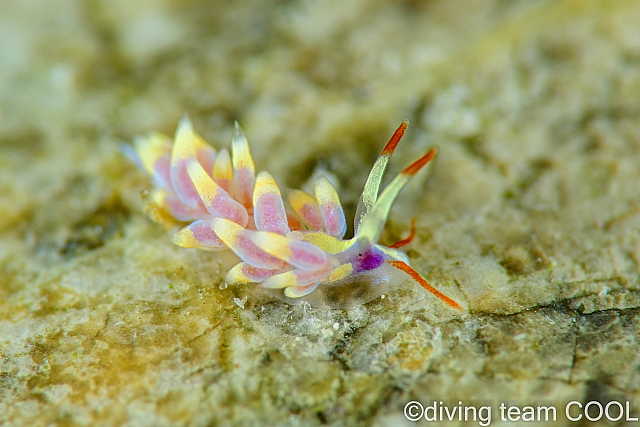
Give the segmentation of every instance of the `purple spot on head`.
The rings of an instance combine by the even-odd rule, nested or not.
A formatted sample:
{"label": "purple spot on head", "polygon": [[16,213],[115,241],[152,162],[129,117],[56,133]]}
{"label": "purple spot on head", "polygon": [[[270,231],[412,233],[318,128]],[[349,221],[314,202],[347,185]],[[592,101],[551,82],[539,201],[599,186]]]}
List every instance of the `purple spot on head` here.
{"label": "purple spot on head", "polygon": [[355,269],[354,273],[358,273],[364,271],[372,270],[380,266],[384,261],[384,257],[383,253],[378,250],[371,249],[358,255],[358,262]]}

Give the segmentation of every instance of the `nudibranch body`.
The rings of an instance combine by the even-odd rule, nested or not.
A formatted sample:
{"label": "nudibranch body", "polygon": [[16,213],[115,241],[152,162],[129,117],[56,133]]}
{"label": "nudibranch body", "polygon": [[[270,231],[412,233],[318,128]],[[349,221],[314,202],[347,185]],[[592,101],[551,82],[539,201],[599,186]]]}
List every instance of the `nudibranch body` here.
{"label": "nudibranch body", "polygon": [[385,146],[370,172],[357,207],[354,238],[343,240],[346,229],[345,215],[336,190],[326,177],[318,175],[313,196],[300,190],[293,190],[288,197],[290,209],[286,208],[279,187],[269,173],[262,171],[257,176],[247,140],[237,123],[233,132],[230,155],[226,148],[217,152],[195,133],[189,120],[185,118],[180,123],[174,140],[161,134],[151,134],[135,141],[135,148],[143,167],[155,180],[152,201],[178,221],[191,223],[174,235],[174,242],[181,247],[215,250],[230,248],[242,261],[233,267],[224,278],[227,283],[257,283],[275,296],[291,304],[306,302],[315,305],[343,308],[366,302],[383,294],[391,283],[401,282],[397,275],[407,275],[452,308],[461,309],[458,303],[436,290],[416,271],[410,267],[407,255],[398,249],[411,241],[415,233],[413,226],[411,236],[387,247],[377,243],[395,199],[408,180],[431,161],[437,154],[435,147],[405,168],[378,196],[380,184],[389,159],[405,131],[408,122],[403,122]]}

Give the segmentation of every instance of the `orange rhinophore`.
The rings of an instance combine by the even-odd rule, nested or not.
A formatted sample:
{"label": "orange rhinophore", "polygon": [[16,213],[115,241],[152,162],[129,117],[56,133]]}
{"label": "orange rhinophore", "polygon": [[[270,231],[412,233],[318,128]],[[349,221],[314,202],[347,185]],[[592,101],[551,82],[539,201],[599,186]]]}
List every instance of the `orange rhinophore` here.
{"label": "orange rhinophore", "polygon": [[261,287],[280,299],[292,304],[303,302],[335,308],[347,307],[366,302],[383,294],[399,275],[407,275],[450,307],[461,310],[460,305],[431,286],[417,271],[410,267],[407,254],[397,249],[410,243],[415,237],[415,220],[411,220],[411,234],[387,248],[378,242],[394,201],[407,182],[438,154],[434,147],[408,166],[380,192],[379,188],[389,160],[406,129],[408,121],[402,123],[382,150],[369,175],[358,203],[355,219],[355,236],[345,241],[346,219],[336,190],[326,177],[318,175],[313,196],[299,190],[290,191],[286,206],[276,180],[267,172],[256,173],[246,136],[236,122],[232,138],[231,155],[224,149],[217,152],[195,133],[189,120],[185,118],[180,122],[174,140],[157,133],[135,140],[135,150],[142,166],[154,179],[155,186],[151,199],[177,221],[191,223],[174,235],[174,242],[181,247],[215,250],[230,249],[242,260],[226,274],[227,283],[260,283]]}

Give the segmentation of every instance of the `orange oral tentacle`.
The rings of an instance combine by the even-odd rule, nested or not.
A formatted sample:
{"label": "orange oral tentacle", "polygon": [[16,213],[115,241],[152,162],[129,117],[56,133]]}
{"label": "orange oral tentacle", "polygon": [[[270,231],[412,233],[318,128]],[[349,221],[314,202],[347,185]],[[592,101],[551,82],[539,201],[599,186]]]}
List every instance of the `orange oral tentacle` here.
{"label": "orange oral tentacle", "polygon": [[458,310],[462,310],[462,308],[457,302],[450,298],[445,295],[436,289],[431,285],[416,271],[407,264],[401,261],[391,260],[393,261],[388,261],[389,264],[398,269],[406,273],[410,276],[417,282],[426,290],[430,292],[440,299],[446,304],[450,307]]}
{"label": "orange oral tentacle", "polygon": [[396,249],[403,247],[411,243],[414,239],[416,235],[415,218],[411,218],[410,232],[409,236],[404,239],[402,239],[389,246],[389,248]]}

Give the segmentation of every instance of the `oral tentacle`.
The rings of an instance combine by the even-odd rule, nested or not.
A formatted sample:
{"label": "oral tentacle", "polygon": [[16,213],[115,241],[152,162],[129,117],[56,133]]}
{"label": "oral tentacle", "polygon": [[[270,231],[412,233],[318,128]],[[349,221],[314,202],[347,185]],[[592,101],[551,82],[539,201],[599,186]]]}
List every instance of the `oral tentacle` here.
{"label": "oral tentacle", "polygon": [[405,238],[400,240],[389,246],[389,248],[396,249],[403,247],[411,243],[414,239],[416,235],[415,218],[412,218],[411,221],[410,228],[410,232],[409,236]]}
{"label": "oral tentacle", "polygon": [[447,305],[452,308],[462,311],[462,307],[455,301],[442,293],[436,289],[423,278],[417,271],[412,268],[407,264],[401,261],[392,260],[387,262],[390,265],[408,274],[411,278],[417,282],[426,290],[434,295],[442,301]]}

